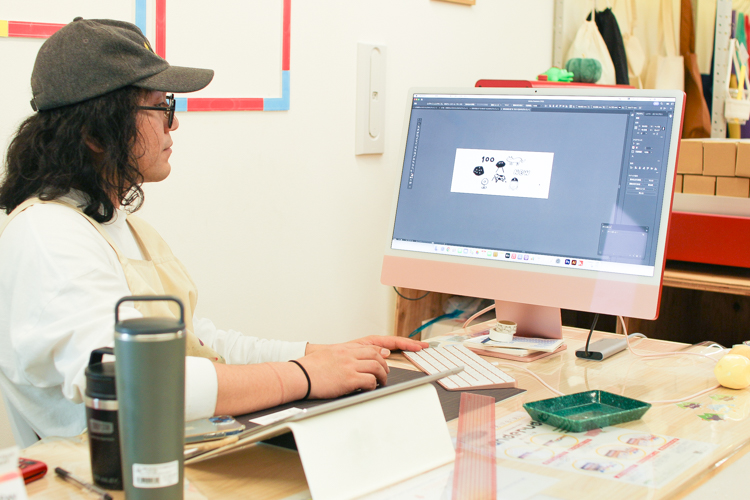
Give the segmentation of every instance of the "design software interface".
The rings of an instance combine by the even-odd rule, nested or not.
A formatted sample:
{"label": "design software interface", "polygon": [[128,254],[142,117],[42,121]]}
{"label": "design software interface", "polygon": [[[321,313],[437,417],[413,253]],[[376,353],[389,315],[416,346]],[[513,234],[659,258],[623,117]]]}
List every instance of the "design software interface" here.
{"label": "design software interface", "polygon": [[393,249],[601,271],[653,277],[675,102],[669,98],[621,97],[414,94],[392,243]]}

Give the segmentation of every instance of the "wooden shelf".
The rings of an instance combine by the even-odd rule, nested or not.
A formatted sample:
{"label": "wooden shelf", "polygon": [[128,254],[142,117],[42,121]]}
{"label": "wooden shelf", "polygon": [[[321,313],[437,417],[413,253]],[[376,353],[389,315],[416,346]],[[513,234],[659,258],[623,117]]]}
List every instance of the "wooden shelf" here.
{"label": "wooden shelf", "polygon": [[668,261],[664,273],[663,285],[669,287],[738,295],[750,296],[750,269],[733,267],[673,261]]}

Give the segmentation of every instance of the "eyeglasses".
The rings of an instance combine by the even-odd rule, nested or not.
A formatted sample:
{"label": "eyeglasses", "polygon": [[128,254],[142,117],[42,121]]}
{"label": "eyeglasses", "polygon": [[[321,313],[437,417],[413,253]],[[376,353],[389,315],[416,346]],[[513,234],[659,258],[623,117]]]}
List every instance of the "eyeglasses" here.
{"label": "eyeglasses", "polygon": [[172,129],[171,128],[174,120],[174,116],[176,107],[176,100],[173,94],[168,94],[165,99],[168,106],[138,106],[137,109],[142,110],[159,110],[164,111],[167,118],[168,124],[168,128]]}

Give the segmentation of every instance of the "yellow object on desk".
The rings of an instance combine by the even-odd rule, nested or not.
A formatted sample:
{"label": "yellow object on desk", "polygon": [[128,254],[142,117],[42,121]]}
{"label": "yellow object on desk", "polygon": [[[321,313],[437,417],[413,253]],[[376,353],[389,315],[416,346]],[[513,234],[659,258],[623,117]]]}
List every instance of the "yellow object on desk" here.
{"label": "yellow object on desk", "polygon": [[750,360],[742,355],[732,354],[728,354],[719,360],[715,367],[714,372],[719,383],[724,387],[732,389],[744,389],[750,385]]}
{"label": "yellow object on desk", "polygon": [[719,383],[724,387],[732,389],[743,389],[750,386],[750,346],[744,345],[737,345],[717,363],[714,372]]}

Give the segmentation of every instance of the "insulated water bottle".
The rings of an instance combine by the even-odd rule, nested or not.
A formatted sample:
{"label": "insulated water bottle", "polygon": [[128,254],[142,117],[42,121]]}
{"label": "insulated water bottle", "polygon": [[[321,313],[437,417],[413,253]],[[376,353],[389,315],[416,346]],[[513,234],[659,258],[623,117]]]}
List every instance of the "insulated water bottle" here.
{"label": "insulated water bottle", "polygon": [[[115,306],[115,348],[116,386],[119,403],[120,444],[122,452],[123,484],[127,500],[174,500],[183,498],[184,399],[186,340],[183,305],[178,298],[168,296],[133,296],[120,299]],[[181,318],[163,317],[148,317],[119,320],[119,308],[122,302],[171,301],[178,303]]]}
{"label": "insulated water bottle", "polygon": [[118,404],[115,386],[115,364],[111,362],[101,362],[104,354],[113,354],[113,348],[106,347],[92,351],[88,365],[85,370],[86,384],[85,397],[86,415],[92,472],[94,483],[99,486],[114,490],[122,490],[122,472],[120,454],[118,416]]}

